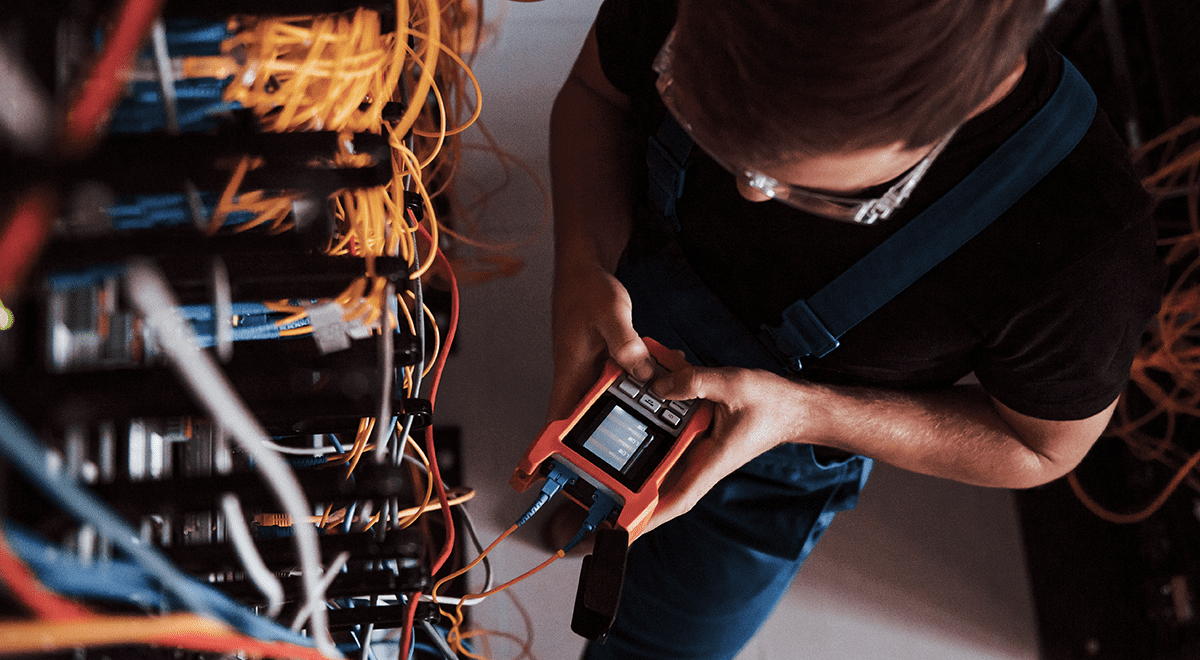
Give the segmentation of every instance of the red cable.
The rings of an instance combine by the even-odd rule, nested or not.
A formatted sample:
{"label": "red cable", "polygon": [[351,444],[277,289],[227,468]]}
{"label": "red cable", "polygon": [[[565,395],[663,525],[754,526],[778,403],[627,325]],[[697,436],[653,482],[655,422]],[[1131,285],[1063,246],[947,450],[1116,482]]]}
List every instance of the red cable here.
{"label": "red cable", "polygon": [[398,660],[408,660],[414,635],[415,616],[417,607],[423,592],[419,591],[410,597],[408,608],[406,615],[406,622],[402,631],[402,636],[399,649]]}
{"label": "red cable", "polygon": [[[431,409],[435,409],[436,398],[441,378],[455,335],[459,317],[459,298],[457,281],[449,262],[442,250],[434,244],[428,232],[418,224],[417,229],[431,244],[431,249],[436,250],[437,258],[443,265],[450,283],[451,306],[449,323],[444,340],[432,373],[429,399]],[[433,565],[430,574],[434,575],[440,570],[451,553],[454,545],[454,528],[451,511],[438,465],[432,424],[426,428],[426,449],[430,462],[430,471],[438,496],[445,519],[445,542],[441,553]],[[410,210],[410,217],[415,223],[415,218]]]}
{"label": "red cable", "polygon": [[115,103],[123,88],[122,72],[130,67],[144,37],[160,9],[163,0],[125,0],[114,27],[106,39],[104,48],[92,71],[67,115],[63,138],[68,155],[75,155],[78,150],[86,150],[91,144],[106,114]]}
{"label": "red cable", "polygon": [[0,233],[0,295],[10,294],[17,289],[29,268],[40,252],[42,245],[51,225],[51,219],[55,203],[49,189],[38,187],[26,192],[15,207],[8,223]]}
{"label": "red cable", "polygon": [[[436,257],[443,265],[450,283],[451,310],[448,328],[432,373],[429,398],[431,411],[434,408],[442,374],[455,336],[459,317],[459,297],[457,281],[448,259],[429,234],[417,221],[413,212],[409,209],[409,216],[421,235],[430,241],[431,249],[436,250]],[[445,540],[441,553],[431,568],[430,575],[435,575],[442,567],[452,552],[455,541],[455,532],[451,510],[438,465],[432,425],[425,427],[426,450],[430,467],[430,478],[434,483],[445,522]],[[407,660],[412,641],[416,610],[422,593],[418,592],[411,597],[400,647],[400,660]]]}

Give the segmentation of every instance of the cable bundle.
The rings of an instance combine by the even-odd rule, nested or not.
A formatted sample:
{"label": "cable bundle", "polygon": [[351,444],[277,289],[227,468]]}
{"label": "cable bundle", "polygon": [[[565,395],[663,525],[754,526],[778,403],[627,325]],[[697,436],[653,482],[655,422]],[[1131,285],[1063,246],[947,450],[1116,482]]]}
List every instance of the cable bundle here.
{"label": "cable bundle", "polygon": [[[350,645],[329,621],[348,609],[404,607],[404,623],[387,620],[405,658],[424,629],[441,655],[478,657],[464,641],[488,632],[462,632],[463,608],[524,578],[497,587],[464,508],[460,518],[477,552],[489,576],[481,593],[466,600],[396,588],[389,596],[332,596],[338,577],[355,572],[403,582],[399,560],[358,560],[349,551],[320,553],[329,536],[390,538],[393,532],[420,530],[430,542],[424,568],[440,585],[467,570],[441,576],[458,541],[452,509],[468,501],[473,491],[449,491],[440,474],[430,418],[457,322],[457,275],[442,247],[448,233],[462,244],[497,252],[520,244],[491,245],[445,229],[439,216],[467,207],[453,200],[463,132],[478,121],[481,91],[463,55],[475,51],[484,31],[480,8],[465,0],[397,0],[394,9],[364,8],[335,14],[279,17],[239,16],[215,23],[160,19],[156,0],[123,0],[89,79],[68,112],[59,146],[84,162],[111,146],[115,132],[129,144],[157,147],[170,141],[172,168],[141,167],[156,182],[119,188],[136,177],[99,178],[120,193],[107,207],[106,244],[136,255],[125,235],[154,242],[169,234],[166,259],[125,258],[106,266],[103,288],[90,270],[52,291],[73,314],[60,320],[82,339],[119,343],[126,329],[175,371],[204,410],[184,431],[157,434],[136,418],[125,428],[129,457],[109,451],[108,463],[129,460],[128,475],[97,457],[105,431],[55,428],[67,434],[42,446],[7,407],[0,407],[4,449],[24,446],[24,454],[5,457],[29,470],[26,477],[75,518],[45,540],[4,520],[9,545],[0,538],[0,577],[34,618],[0,623],[0,653],[118,644],[147,644],[203,652],[320,659],[351,651],[371,659],[375,624],[355,624]],[[233,383],[238,344],[243,355],[264,345],[316,345],[325,358],[330,325],[358,342],[378,343],[378,412],[335,434],[270,434]],[[171,285],[194,286],[194,273],[166,273],[181,238],[202,244],[203,236],[180,231],[190,224],[214,239],[196,250],[227,259],[247,244],[258,250],[297,228],[304,207],[329,222],[327,241],[307,263],[351,262],[352,275],[335,281],[340,293],[266,299],[270,294],[233,300],[237,282],[216,259],[206,260],[203,303]],[[122,479],[151,481],[190,476],[131,467],[192,448],[203,435],[214,445],[208,484],[254,472],[274,500],[269,506],[222,488],[209,518],[141,519],[140,531],[119,524],[115,503]],[[189,524],[234,549],[238,576],[209,574],[214,581],[253,587],[259,610],[182,572],[159,548],[177,550]],[[40,187],[26,195],[14,231],[0,237],[0,254],[35,254],[60,211]],[[372,479],[378,466],[410,470],[412,497],[308,497],[313,475],[355,488]],[[439,327],[422,291],[430,281],[450,290],[449,322]],[[301,135],[338,140],[319,154],[288,160],[289,138]],[[24,256],[0,265],[0,284],[19,285],[29,272],[50,279]],[[447,631],[417,618],[420,603],[458,604]],[[102,378],[88,372],[97,362],[86,355],[44,379]],[[297,558],[285,572],[260,543],[285,540]],[[471,275],[472,281],[515,272],[517,260],[489,256],[479,260],[496,271]],[[413,336],[418,358],[399,362],[397,336]],[[320,392],[325,375],[314,366],[299,382]],[[279,173],[293,170],[322,183],[289,185]],[[102,613],[110,601],[144,615],[115,617]],[[214,137],[202,164],[188,146]],[[367,184],[337,172],[383,176]],[[118,365],[132,372],[152,365],[131,360]],[[116,170],[101,158],[88,174]],[[105,314],[78,322],[93,304]],[[113,413],[100,424],[123,424],[127,419]],[[135,426],[143,455],[133,457]],[[230,470],[236,446],[240,472]],[[124,159],[141,161],[136,147]],[[200,187],[191,180],[205,167]],[[139,50],[145,34],[153,47]]]}
{"label": "cable bundle", "polygon": [[[333,130],[348,136],[331,165],[339,167],[359,165],[370,159],[349,147],[350,132],[380,133],[389,139],[391,179],[385,186],[345,188],[329,198],[337,231],[327,253],[365,258],[366,275],[353,281],[334,301],[343,308],[342,320],[375,329],[385,337],[404,326],[424,344],[426,324],[437,333],[437,326],[422,299],[422,281],[439,255],[439,224],[426,182],[426,169],[445,160],[441,152],[447,133],[447,116],[438,84],[440,55],[448,49],[442,43],[441,9],[435,0],[426,0],[411,7],[403,0],[397,3],[395,28],[386,32],[376,12],[362,8],[350,15],[245,20],[223,49],[243,66],[227,91],[226,98],[252,108],[268,131]],[[402,511],[397,502],[385,502],[383,511],[344,511],[339,513],[348,529],[356,513],[368,529],[399,529],[411,526],[426,509],[435,490],[443,513],[444,547],[430,567],[435,574],[449,556],[455,540],[449,500],[438,471],[431,427],[426,429],[426,456],[408,434],[415,423],[412,417],[391,412],[392,387],[402,388],[408,400],[419,396],[425,375],[434,373],[428,396],[432,407],[446,354],[438,332],[434,353],[414,367],[405,368],[399,384],[384,381],[379,415],[361,420],[352,448],[330,462],[344,462],[348,479],[370,449],[375,459],[399,464],[413,447],[427,473],[424,505]],[[409,264],[405,287],[397,287],[375,272],[376,257],[399,257]],[[424,100],[432,95],[438,101],[432,112],[437,129],[418,156],[414,126],[431,111]],[[410,597],[401,650],[411,647],[418,594]],[[372,625],[358,635],[364,657],[370,654]],[[275,308],[295,313],[289,319],[312,314],[305,307]],[[445,343],[451,343],[457,311],[452,309],[451,325]],[[317,525],[325,527],[334,516],[326,509]],[[453,286],[454,276],[447,263],[443,275]],[[475,84],[476,110],[480,92]]]}
{"label": "cable bundle", "polygon": [[404,61],[403,52],[394,47],[397,37],[404,43],[406,28],[383,36],[378,12],[359,8],[352,16],[340,15],[285,18],[242,18],[234,37],[224,42],[225,55],[241,62],[240,72],[226,91],[225,98],[252,109],[262,118],[264,128],[271,131],[314,130],[358,131],[378,130],[383,110],[398,82]]}

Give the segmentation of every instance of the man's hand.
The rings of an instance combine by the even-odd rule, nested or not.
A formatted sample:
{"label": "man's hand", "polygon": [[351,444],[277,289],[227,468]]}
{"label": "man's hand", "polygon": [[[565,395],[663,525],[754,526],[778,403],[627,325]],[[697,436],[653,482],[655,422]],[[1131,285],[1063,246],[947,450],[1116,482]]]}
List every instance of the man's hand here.
{"label": "man's hand", "polygon": [[611,357],[626,371],[639,379],[648,380],[654,375],[654,362],[641,338],[632,326],[632,307],[629,295],[617,279],[599,266],[558,269],[555,276],[553,307],[554,375],[548,418],[554,420],[567,417],[599,376],[604,360]]}
{"label": "man's hand", "polygon": [[799,393],[788,380],[766,371],[735,368],[714,368],[692,367],[661,377],[651,385],[656,394],[667,399],[705,399],[714,403],[714,418],[708,433],[695,440],[681,461],[668,476],[660,496],[660,500],[647,531],[690,510],[717,482],[758,456],[790,438],[806,436],[809,419],[804,405],[794,396]]}

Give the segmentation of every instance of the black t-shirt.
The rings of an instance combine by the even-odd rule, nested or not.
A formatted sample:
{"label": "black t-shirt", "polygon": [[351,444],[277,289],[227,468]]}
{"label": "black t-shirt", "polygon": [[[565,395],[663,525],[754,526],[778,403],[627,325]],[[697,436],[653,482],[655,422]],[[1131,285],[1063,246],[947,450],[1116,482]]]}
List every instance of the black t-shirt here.
{"label": "black t-shirt", "polygon": [[[1126,149],[1101,111],[1078,147],[1026,195],[975,238],[842,337],[841,346],[822,359],[805,359],[803,377],[829,382],[905,388],[942,387],[973,371],[989,394],[1017,412],[1043,419],[1082,419],[1102,411],[1122,390],[1144,329],[1159,306],[1163,272],[1154,247],[1155,234],[1147,196],[1131,170]],[[1039,110],[1055,91],[1063,71],[1060,56],[1042,39],[1029,48],[1026,72],[1008,97],[961,127],[900,211],[876,226],[862,226],[816,217],[776,202],[749,202],[737,193],[734,178],[696,147],[677,210],[682,229],[677,239],[690,265],[730,311],[750,329],[779,324],[781,310],[819,290],[951,188]],[[674,22],[676,0],[606,0],[595,23],[601,62],[606,78],[632,99],[636,122],[649,138],[666,112],[657,96],[651,63]]]}

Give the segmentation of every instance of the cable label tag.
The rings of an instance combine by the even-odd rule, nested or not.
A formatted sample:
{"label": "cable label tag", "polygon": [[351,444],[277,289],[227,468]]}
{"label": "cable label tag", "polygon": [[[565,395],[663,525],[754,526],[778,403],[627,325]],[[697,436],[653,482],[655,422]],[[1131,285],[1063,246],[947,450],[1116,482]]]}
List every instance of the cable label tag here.
{"label": "cable label tag", "polygon": [[307,314],[312,330],[312,336],[321,354],[327,354],[344,350],[350,348],[352,340],[369,337],[371,329],[357,321],[348,321],[344,319],[345,309],[335,301],[307,308]]}

